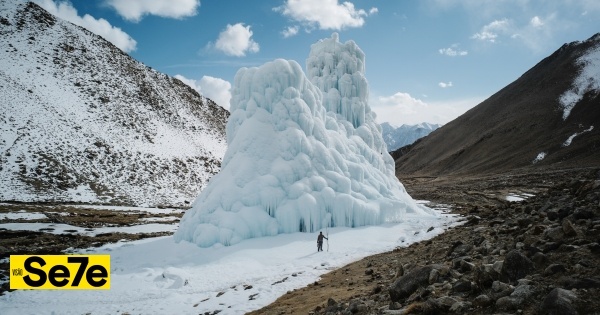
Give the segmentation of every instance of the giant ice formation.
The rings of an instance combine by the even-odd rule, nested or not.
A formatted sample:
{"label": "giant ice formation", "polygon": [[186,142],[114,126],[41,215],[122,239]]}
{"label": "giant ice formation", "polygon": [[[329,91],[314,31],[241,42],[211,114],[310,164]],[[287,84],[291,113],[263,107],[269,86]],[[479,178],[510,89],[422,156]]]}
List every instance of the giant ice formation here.
{"label": "giant ice formation", "polygon": [[365,67],[364,54],[352,40],[341,44],[336,33],[332,37],[313,44],[307,63],[308,79],[297,62],[278,59],[257,68],[241,68],[236,75],[232,92],[231,113],[227,126],[228,148],[219,174],[215,175],[184,216],[174,237],[176,241],[187,240],[205,248],[217,243],[230,245],[249,238],[296,232],[313,232],[329,226],[355,227],[398,221],[408,212],[431,216],[430,210],[416,204],[395,176],[394,161],[388,153],[382,137],[381,128],[375,121],[375,116],[368,104],[368,86],[364,75]]}

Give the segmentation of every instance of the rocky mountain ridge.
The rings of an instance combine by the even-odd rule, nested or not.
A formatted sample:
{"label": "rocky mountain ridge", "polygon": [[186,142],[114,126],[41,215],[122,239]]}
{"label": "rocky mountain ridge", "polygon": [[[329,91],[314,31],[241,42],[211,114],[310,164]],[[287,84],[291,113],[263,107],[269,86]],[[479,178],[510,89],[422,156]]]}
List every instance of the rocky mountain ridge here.
{"label": "rocky mountain ridge", "polygon": [[79,202],[112,204],[186,206],[193,200],[212,175],[218,172],[226,148],[225,125],[229,112],[178,80],[156,71],[135,60],[104,39],[82,28],[53,16],[35,4],[8,1],[0,4],[0,33],[3,39],[0,44],[0,201],[39,202]]}

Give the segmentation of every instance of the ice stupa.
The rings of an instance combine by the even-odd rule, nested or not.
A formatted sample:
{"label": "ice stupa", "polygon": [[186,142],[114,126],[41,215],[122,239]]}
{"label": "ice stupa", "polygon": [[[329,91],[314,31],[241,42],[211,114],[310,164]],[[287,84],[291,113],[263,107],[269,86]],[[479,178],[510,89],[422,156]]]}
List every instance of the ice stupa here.
{"label": "ice stupa", "polygon": [[405,213],[432,215],[432,211],[416,204],[395,176],[394,161],[388,153],[382,137],[381,128],[375,121],[375,116],[368,104],[368,85],[365,76],[365,55],[352,40],[342,44],[335,33],[332,37],[313,44],[307,63],[307,77],[297,62],[279,59],[255,68],[242,68],[237,72],[232,90],[231,113],[227,126],[228,148],[219,174],[215,175],[183,217],[178,230],[174,236],[176,241],[186,240],[204,248],[215,244],[232,245],[244,239],[294,232],[313,232],[324,228],[337,226],[354,227],[400,221]]}

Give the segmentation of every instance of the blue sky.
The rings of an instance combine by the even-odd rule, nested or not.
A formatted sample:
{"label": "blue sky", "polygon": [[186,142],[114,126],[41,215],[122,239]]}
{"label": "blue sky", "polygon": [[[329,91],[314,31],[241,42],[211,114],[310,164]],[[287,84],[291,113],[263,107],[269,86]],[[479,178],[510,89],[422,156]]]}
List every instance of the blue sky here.
{"label": "blue sky", "polygon": [[259,1],[237,0],[77,0],[69,1],[35,0],[50,12],[103,36],[138,60],[159,71],[178,77],[228,109],[229,90],[239,67],[257,66],[277,58],[292,59],[304,66],[311,44],[337,31],[341,41],[354,40],[366,54],[366,75],[370,88],[370,106],[378,115],[378,121],[394,124],[427,122],[434,123],[447,123],[510,83],[565,43],[589,38],[600,30],[600,0],[353,0],[346,2],[334,0],[269,0]]}

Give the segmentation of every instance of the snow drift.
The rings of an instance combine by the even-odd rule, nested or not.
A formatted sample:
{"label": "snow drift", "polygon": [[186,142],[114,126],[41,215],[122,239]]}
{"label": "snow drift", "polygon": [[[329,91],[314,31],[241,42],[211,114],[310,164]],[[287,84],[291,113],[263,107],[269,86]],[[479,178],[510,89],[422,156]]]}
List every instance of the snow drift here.
{"label": "snow drift", "polygon": [[241,68],[236,75],[232,93],[231,114],[227,126],[228,147],[220,173],[214,176],[181,220],[180,227],[174,236],[177,241],[186,240],[205,248],[217,243],[230,245],[249,238],[296,232],[314,232],[329,226],[357,227],[401,220],[405,213],[430,215],[434,212],[415,203],[395,176],[394,161],[387,152],[381,131],[369,106],[364,54],[352,40],[342,44],[335,33],[331,38],[322,40],[312,45],[307,64],[308,79],[297,62],[278,59],[257,68]]}

